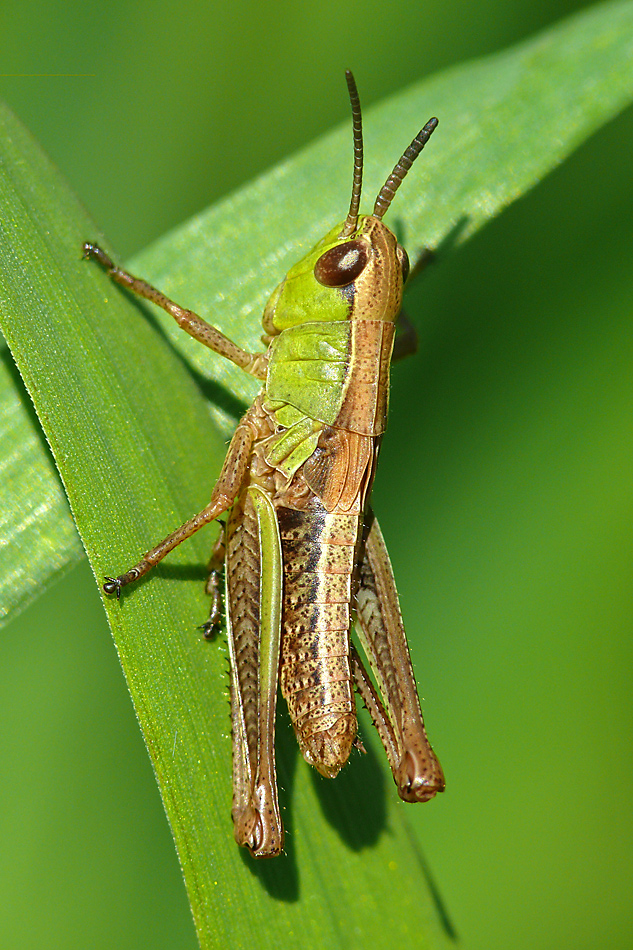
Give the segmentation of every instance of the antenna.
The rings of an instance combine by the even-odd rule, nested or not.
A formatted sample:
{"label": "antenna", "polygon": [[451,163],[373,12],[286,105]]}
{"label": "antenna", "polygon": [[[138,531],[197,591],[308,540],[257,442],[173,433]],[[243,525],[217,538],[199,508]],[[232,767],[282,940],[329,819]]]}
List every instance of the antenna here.
{"label": "antenna", "polygon": [[421,130],[403,154],[377,196],[373,212],[374,217],[381,219],[389,207],[397,190],[438,124],[438,118],[431,118]]}
{"label": "antenna", "polygon": [[357,88],[353,74],[349,69],[345,73],[352,110],[353,125],[354,159],[353,184],[350,206],[347,218],[339,237],[343,238],[352,234],[357,226],[362,186],[363,164],[363,143],[361,107]]}

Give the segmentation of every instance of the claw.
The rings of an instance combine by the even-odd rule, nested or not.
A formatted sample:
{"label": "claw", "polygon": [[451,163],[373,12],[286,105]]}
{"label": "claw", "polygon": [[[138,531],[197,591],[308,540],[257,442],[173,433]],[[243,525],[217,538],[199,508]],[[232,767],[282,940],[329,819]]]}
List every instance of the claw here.
{"label": "claw", "polygon": [[120,578],[114,578],[106,576],[103,586],[104,592],[109,595],[116,595],[117,600],[120,600],[122,584]]}
{"label": "claw", "polygon": [[108,255],[97,245],[89,242],[85,242],[82,247],[84,259],[90,259],[95,260],[105,268],[105,269],[110,270],[114,269],[114,264]]}
{"label": "claw", "polygon": [[213,620],[209,620],[199,626],[195,629],[201,630],[205,639],[210,640],[214,638],[219,629],[219,625],[217,621]]}

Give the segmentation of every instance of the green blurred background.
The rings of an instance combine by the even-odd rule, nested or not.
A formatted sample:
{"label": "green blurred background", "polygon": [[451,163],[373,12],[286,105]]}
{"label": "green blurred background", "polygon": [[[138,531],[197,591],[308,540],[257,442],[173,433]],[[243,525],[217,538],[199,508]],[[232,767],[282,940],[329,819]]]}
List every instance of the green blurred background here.
{"label": "green blurred background", "polygon": [[[633,564],[633,271],[631,261],[633,226],[633,110],[629,110],[456,254],[432,267],[409,296],[408,308],[421,334],[420,354],[394,371],[390,421],[374,498],[394,562],[429,726],[449,780],[446,795],[424,808],[407,810],[464,948],[622,948],[633,947],[631,780]],[[155,3],[4,3],[0,18],[0,71],[0,92],[57,163],[123,258],[348,116],[342,69],[354,67],[364,106],[439,68],[504,47],[586,5],[572,2],[440,2],[272,4]],[[196,942],[172,841],[92,577],[84,563],[1,633],[0,946],[15,948],[194,948]]]}

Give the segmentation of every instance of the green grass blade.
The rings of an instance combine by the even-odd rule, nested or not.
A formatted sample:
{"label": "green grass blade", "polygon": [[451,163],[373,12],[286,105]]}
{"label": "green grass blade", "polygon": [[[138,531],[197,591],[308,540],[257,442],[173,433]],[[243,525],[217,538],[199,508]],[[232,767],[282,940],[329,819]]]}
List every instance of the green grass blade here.
{"label": "green grass blade", "polygon": [[0,513],[0,625],[6,622],[36,597],[84,553],[71,516],[68,504],[43,435],[7,347],[3,345],[0,349]]}
{"label": "green grass blade", "polygon": [[[206,614],[202,583],[211,538],[198,535],[120,603],[107,602],[113,632],[172,825],[202,946],[389,946],[404,940],[426,948],[444,946],[447,938],[418,854],[404,827],[394,789],[373,755],[355,761],[334,784],[317,779],[299,762],[285,716],[279,726],[280,780],[288,829],[288,856],[256,866],[232,844],[230,825],[230,748],[224,653],[220,645],[201,643],[193,628]],[[204,505],[224,452],[223,437],[252,391],[249,382],[188,340],[177,338],[175,353],[166,339],[178,336],[160,317],[151,319],[78,254],[81,241],[100,237],[30,139],[8,115],[2,115],[0,318],[53,453],[97,577],[122,570],[150,544]],[[374,195],[403,147],[431,113],[439,113],[443,124],[395,204],[392,215],[410,250],[461,240],[535,182],[632,97],[633,4],[617,2],[588,12],[509,52],[453,71],[405,93],[367,114],[367,194]],[[198,308],[241,342],[252,346],[260,332],[256,315],[285,267],[345,213],[350,146],[348,129],[334,133],[140,255],[137,267],[184,303]],[[201,375],[192,379],[177,352]]]}

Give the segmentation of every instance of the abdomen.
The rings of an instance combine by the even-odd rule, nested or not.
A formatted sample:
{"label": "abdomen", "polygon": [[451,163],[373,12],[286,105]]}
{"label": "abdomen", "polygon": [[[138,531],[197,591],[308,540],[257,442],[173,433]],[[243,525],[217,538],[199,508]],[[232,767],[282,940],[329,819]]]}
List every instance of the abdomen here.
{"label": "abdomen", "polygon": [[313,499],[309,510],[282,507],[277,509],[283,554],[284,580],[283,628],[281,654],[281,686],[304,758],[326,777],[334,777],[348,759],[357,732],[357,723],[350,663],[350,632],[352,589],[361,523],[360,514],[329,514],[317,499]]}

